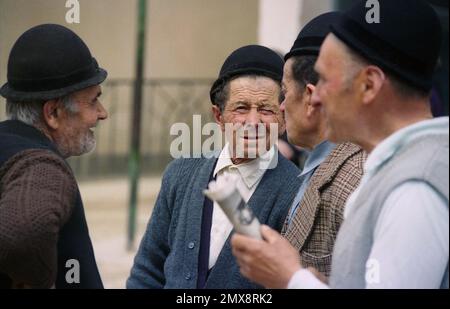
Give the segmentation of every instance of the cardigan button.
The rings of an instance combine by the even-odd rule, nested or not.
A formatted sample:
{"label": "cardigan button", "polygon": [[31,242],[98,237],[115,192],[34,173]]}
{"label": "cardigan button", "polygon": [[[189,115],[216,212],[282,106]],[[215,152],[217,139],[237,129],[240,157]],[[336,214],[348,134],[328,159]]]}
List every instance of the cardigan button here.
{"label": "cardigan button", "polygon": [[188,280],[192,279],[191,278],[191,274],[189,273],[188,273],[185,275],[185,279]]}
{"label": "cardigan button", "polygon": [[195,247],[195,243],[194,242],[190,242],[188,245],[189,250],[190,249],[193,249]]}

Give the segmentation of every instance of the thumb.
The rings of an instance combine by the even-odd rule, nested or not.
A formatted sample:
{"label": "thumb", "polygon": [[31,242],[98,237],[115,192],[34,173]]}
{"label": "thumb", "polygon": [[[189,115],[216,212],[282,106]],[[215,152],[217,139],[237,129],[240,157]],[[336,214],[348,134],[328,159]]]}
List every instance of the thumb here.
{"label": "thumb", "polygon": [[261,228],[261,233],[263,237],[267,242],[272,243],[278,239],[278,238],[282,236],[276,231],[272,229],[268,226],[266,225],[262,225]]}

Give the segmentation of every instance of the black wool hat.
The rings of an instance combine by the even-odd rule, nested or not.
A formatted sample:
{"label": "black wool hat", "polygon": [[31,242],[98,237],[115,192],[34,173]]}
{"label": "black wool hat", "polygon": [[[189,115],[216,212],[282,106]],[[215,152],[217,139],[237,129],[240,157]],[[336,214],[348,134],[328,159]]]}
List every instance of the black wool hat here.
{"label": "black wool hat", "polygon": [[232,78],[239,76],[251,74],[266,76],[271,78],[279,82],[282,80],[284,61],[276,52],[266,47],[258,45],[249,45],[240,48],[232,52],[225,61],[220,71],[219,76],[212,86],[210,92],[210,98],[212,103],[215,104],[215,96],[218,90]]}
{"label": "black wool hat", "polygon": [[107,72],[98,66],[97,61],[92,57],[88,48],[81,38],[68,28],[54,24],[44,24],[29,29],[18,38],[11,50],[8,62],[7,83],[0,88],[0,93],[3,97],[15,101],[51,100],[88,87],[100,84],[107,78]]}
{"label": "black wool hat", "polygon": [[346,12],[340,23],[331,26],[331,32],[357,53],[370,62],[378,66],[414,87],[428,92],[432,86],[432,77],[437,64],[442,38],[442,29],[436,13],[428,4],[420,0],[379,0],[379,23],[369,23],[366,19],[366,15],[370,15],[371,8],[366,8],[366,1],[360,0]]}
{"label": "black wool hat", "polygon": [[337,12],[330,12],[322,14],[316,17],[309,22],[303,27],[293,45],[289,53],[286,54],[284,60],[286,61],[293,56],[308,55],[312,55],[316,56],[319,55],[320,48],[325,38],[330,32],[330,26],[337,23],[340,19],[343,13],[335,11]]}

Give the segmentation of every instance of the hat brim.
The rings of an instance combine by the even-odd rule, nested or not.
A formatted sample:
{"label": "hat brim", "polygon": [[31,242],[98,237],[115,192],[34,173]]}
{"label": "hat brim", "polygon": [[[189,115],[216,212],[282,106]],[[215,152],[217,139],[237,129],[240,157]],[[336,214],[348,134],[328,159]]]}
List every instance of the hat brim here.
{"label": "hat brim", "polygon": [[9,83],[5,83],[0,89],[0,94],[4,97],[9,100],[21,102],[41,100],[50,100],[62,97],[71,93],[93,86],[100,84],[107,78],[107,71],[99,67],[96,74],[92,77],[76,84],[68,86],[63,88],[45,91],[37,92],[30,92],[18,91],[10,87]]}
{"label": "hat brim", "polygon": [[286,61],[290,58],[296,56],[318,56],[320,51],[320,45],[319,47],[313,46],[309,47],[304,47],[292,50],[288,53],[285,55],[284,60]]}
{"label": "hat brim", "polygon": [[260,68],[255,67],[253,68],[244,68],[231,71],[221,77],[214,82],[210,90],[210,100],[213,105],[215,105],[215,96],[217,91],[220,86],[228,82],[232,79],[248,75],[254,75],[266,77],[270,78],[280,83],[282,79],[282,75],[277,74],[271,71]]}

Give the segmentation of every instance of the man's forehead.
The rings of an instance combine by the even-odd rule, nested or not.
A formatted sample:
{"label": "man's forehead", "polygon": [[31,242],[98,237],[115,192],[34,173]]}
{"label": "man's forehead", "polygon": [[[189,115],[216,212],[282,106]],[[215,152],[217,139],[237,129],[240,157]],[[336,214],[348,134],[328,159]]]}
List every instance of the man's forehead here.
{"label": "man's forehead", "polygon": [[97,93],[101,92],[102,87],[100,86],[102,85],[94,85],[94,86],[87,88],[91,90],[89,91],[93,93]]}
{"label": "man's forehead", "polygon": [[283,69],[283,77],[284,79],[285,75],[291,75],[292,70],[291,69],[294,63],[294,58],[292,57],[285,62]]}
{"label": "man's forehead", "polygon": [[100,94],[102,89],[100,85],[95,85],[87,88],[85,88],[77,92],[76,94],[83,96],[96,96]]}
{"label": "man's forehead", "polygon": [[229,84],[231,92],[239,92],[247,90],[250,91],[255,91],[257,90],[265,92],[273,92],[279,87],[279,83],[268,77],[262,76],[246,76],[242,77],[239,77],[233,80]]}
{"label": "man's forehead", "polygon": [[326,38],[323,43],[321,47],[320,54],[325,56],[331,60],[338,60],[345,55],[345,48],[344,43],[339,40],[334,34],[330,33]]}
{"label": "man's forehead", "polygon": [[338,59],[339,61],[340,54],[340,50],[338,50],[342,47],[338,45],[336,39],[333,34],[329,34],[325,39],[321,47],[318,59],[317,60],[315,66],[316,71],[321,72],[326,69],[329,70],[333,68],[332,62],[335,64]]}
{"label": "man's forehead", "polygon": [[266,83],[262,84],[258,84],[253,82],[239,82],[230,85],[230,99],[234,102],[258,102],[262,103],[266,101],[269,101],[277,96],[279,92],[280,86],[274,82],[273,84]]}

